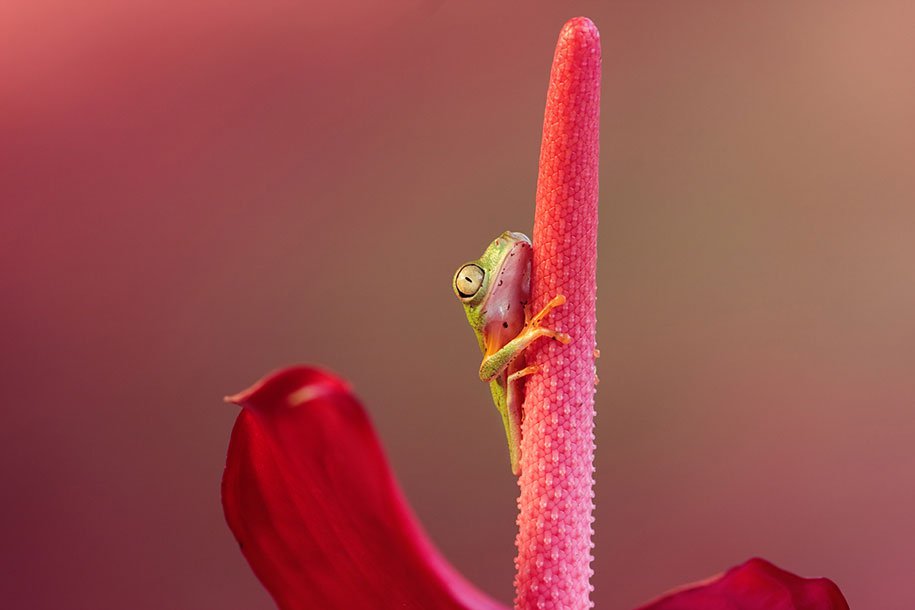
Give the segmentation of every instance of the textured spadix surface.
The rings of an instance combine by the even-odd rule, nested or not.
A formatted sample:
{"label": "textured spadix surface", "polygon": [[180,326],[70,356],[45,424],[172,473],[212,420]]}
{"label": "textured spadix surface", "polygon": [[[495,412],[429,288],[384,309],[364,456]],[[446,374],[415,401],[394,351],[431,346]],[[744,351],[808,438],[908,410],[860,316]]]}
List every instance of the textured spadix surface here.
{"label": "textured spadix surface", "polygon": [[533,240],[532,299],[535,312],[557,293],[566,296],[567,303],[550,314],[544,325],[571,334],[572,343],[540,342],[529,351],[529,361],[540,366],[540,372],[528,379],[524,406],[517,547],[516,605],[520,608],[585,608],[589,606],[593,494],[593,428],[595,377],[596,281],[600,75],[600,44],[598,30],[589,19],[579,18],[569,21],[561,31],[552,66],[542,137]]}

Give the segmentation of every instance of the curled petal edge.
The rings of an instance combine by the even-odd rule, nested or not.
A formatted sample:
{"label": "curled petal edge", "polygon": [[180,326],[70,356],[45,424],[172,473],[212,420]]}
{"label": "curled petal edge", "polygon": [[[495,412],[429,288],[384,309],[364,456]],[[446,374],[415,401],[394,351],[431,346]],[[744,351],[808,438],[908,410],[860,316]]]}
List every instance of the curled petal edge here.
{"label": "curled petal edge", "polygon": [[493,610],[505,608],[469,584],[436,550],[413,514],[395,480],[367,415],[344,381],[328,372],[305,365],[276,371],[241,393],[226,399],[243,407],[232,433],[222,485],[222,500],[226,519],[253,571],[283,610],[315,608],[381,608],[450,610],[454,609]]}

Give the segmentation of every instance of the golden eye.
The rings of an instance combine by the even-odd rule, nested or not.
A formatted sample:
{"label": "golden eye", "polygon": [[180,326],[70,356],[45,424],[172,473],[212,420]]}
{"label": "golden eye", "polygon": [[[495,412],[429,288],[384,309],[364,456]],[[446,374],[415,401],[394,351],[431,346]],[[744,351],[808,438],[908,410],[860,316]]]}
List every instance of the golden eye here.
{"label": "golden eye", "polygon": [[482,268],[475,264],[467,264],[460,268],[456,275],[454,281],[454,288],[459,297],[464,298],[468,298],[474,296],[479,290],[482,285],[483,279],[485,274]]}

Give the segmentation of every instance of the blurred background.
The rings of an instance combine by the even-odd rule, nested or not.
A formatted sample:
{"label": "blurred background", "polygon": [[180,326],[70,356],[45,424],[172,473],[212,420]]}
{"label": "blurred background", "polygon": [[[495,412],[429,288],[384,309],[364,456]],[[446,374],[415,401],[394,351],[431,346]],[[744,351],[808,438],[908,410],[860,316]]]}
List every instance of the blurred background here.
{"label": "blurred background", "polygon": [[826,575],[838,582],[854,609],[908,610],[915,606],[915,121],[915,6],[906,2],[673,3],[357,1],[325,2],[12,1],[0,6],[0,375],[5,405],[0,437],[0,598],[7,609],[267,609],[274,607],[239,552],[221,514],[219,484],[235,409],[220,400],[278,367],[297,362],[321,363],[349,378],[368,406],[406,493],[437,545],[474,583],[507,603],[512,599],[516,484],[506,464],[504,434],[485,385],[476,379],[479,351],[449,284],[454,270],[504,229],[530,231],[546,85],[555,41],[564,20],[583,13],[603,32],[603,74],[597,464],[596,607],[622,610],[758,555],[805,576]]}

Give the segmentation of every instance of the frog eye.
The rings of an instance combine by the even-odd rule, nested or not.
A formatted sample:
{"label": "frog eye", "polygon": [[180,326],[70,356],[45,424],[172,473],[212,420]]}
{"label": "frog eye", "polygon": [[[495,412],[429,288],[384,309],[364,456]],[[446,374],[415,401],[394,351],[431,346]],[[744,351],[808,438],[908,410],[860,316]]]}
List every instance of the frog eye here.
{"label": "frog eye", "polygon": [[468,298],[474,296],[479,290],[482,285],[483,279],[485,274],[482,268],[475,264],[466,264],[455,274],[454,288],[460,298]]}

